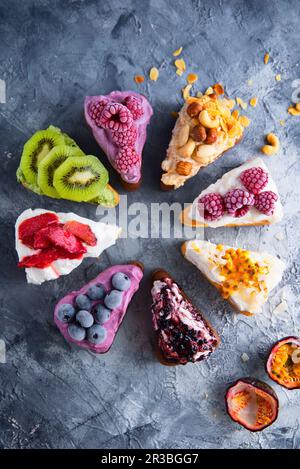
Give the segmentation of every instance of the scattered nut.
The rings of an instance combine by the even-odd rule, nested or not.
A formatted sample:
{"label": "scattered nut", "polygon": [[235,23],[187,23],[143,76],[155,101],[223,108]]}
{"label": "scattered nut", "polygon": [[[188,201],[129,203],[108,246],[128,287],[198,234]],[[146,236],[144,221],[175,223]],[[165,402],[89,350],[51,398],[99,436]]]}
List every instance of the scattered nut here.
{"label": "scattered nut", "polygon": [[178,132],[176,136],[176,142],[179,148],[186,144],[189,138],[189,131],[190,129],[188,124],[185,124],[180,127]]}
{"label": "scattered nut", "polygon": [[176,172],[180,175],[184,176],[188,176],[190,173],[192,169],[192,163],[187,162],[183,161],[179,161],[176,166]]}
{"label": "scattered nut", "polygon": [[217,130],[214,128],[208,128],[206,134],[207,132],[207,137],[205,141],[205,143],[210,145],[211,144],[215,143],[218,137]]}
{"label": "scattered nut", "polygon": [[181,70],[183,73],[186,69],[186,65],[184,59],[176,59],[174,63],[177,69]]}
{"label": "scattered nut", "polygon": [[[207,136],[206,130],[204,126],[200,124],[199,124],[192,128],[190,134],[194,141],[199,142],[203,142],[206,140]],[[210,130],[209,128],[208,130]]]}
{"label": "scattered nut", "polygon": [[212,145],[202,144],[197,147],[192,156],[192,158],[196,161],[201,164],[209,163],[211,158],[214,154],[215,153],[215,149]]}
{"label": "scattered nut", "polygon": [[258,100],[258,98],[256,97],[252,97],[254,98],[251,98],[249,102],[250,106],[255,107],[256,107]]}
{"label": "scattered nut", "polygon": [[180,55],[183,49],[183,47],[181,47],[179,48],[173,52],[173,56],[177,57],[178,56]]}
{"label": "scattered nut", "polygon": [[288,109],[289,114],[294,115],[292,116],[296,116],[300,115],[300,106],[297,105],[299,104],[298,102],[295,106],[294,108],[294,106],[290,106]]}
{"label": "scattered nut", "polygon": [[149,76],[152,81],[157,81],[157,80],[159,76],[159,71],[156,67],[152,67],[150,71]]}
{"label": "scattered nut", "polygon": [[265,65],[268,64],[270,56],[269,57],[269,53],[266,53],[264,56],[264,63]]}
{"label": "scattered nut", "polygon": [[188,115],[192,118],[197,117],[202,110],[203,110],[203,106],[198,102],[193,102],[187,107],[186,111]]}
{"label": "scattered nut", "polygon": [[278,138],[275,134],[271,133],[269,133],[266,137],[267,142],[269,143],[268,145],[264,145],[261,149],[261,151],[265,154],[270,156],[275,154],[279,151],[280,145],[279,139]]}
{"label": "scattered nut", "polygon": [[204,127],[209,128],[217,128],[219,125],[219,119],[220,118],[216,117],[213,119],[212,120],[207,110],[204,110],[200,112],[199,117],[199,121]]}
{"label": "scattered nut", "polygon": [[211,86],[208,88],[207,89],[205,92],[205,95],[209,95],[214,93],[214,91],[212,87]]}
{"label": "scattered nut", "polygon": [[186,158],[188,158],[192,155],[195,148],[196,144],[194,140],[190,138],[185,145],[184,145],[177,150],[178,154],[183,157]]}
{"label": "scattered nut", "polygon": [[213,88],[215,92],[217,95],[221,95],[224,94],[224,90],[223,86],[219,83],[218,83],[214,85],[213,84]]}
{"label": "scattered nut", "polygon": [[241,115],[238,120],[239,123],[244,127],[248,127],[250,124],[250,119],[248,119],[248,117]]}
{"label": "scattered nut", "polygon": [[275,77],[276,82],[277,81],[281,81],[281,74],[277,74]]}
{"label": "scattered nut", "polygon": [[217,100],[217,94],[216,93],[212,93],[208,95],[211,99],[216,100]]}

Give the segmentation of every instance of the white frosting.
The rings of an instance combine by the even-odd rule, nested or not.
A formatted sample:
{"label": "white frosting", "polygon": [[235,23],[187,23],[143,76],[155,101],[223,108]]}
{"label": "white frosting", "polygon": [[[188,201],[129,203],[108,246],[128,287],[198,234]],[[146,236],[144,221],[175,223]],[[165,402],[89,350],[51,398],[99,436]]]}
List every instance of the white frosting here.
{"label": "white frosting", "polygon": [[[199,195],[190,206],[189,217],[197,222],[205,224],[210,227],[214,228],[231,224],[243,225],[244,224],[252,224],[262,222],[275,223],[280,221],[283,216],[283,210],[276,185],[269,172],[267,167],[261,158],[257,157],[230,171],[223,175],[216,183],[212,184],[203,191]],[[227,213],[224,214],[221,219],[214,221],[209,221],[204,219],[199,212],[198,201],[201,197],[209,193],[215,192],[220,194],[223,196],[229,191],[236,188],[244,188],[244,187],[239,178],[242,172],[253,167],[262,167],[268,174],[268,182],[263,191],[272,191],[278,195],[278,199],[275,205],[274,215],[268,216],[258,211],[255,207],[251,207],[247,213],[247,214],[242,217],[238,218],[233,217]]]}
{"label": "white frosting", "polygon": [[[252,287],[241,287],[236,291],[231,294],[230,299],[240,311],[246,311],[253,314],[260,312],[264,303],[267,301],[269,293],[281,280],[283,272],[285,268],[285,264],[276,257],[264,252],[249,251],[251,260],[264,266],[268,266],[268,273],[259,275],[259,281],[264,282],[267,292],[254,290]],[[225,264],[227,260],[221,259],[227,249],[232,248],[229,246],[223,246],[222,250],[216,249],[216,245],[207,241],[197,240],[193,240],[185,243],[186,250],[185,257],[193,264],[212,282],[221,285],[225,279],[220,272],[219,266]],[[212,258],[216,262],[212,263]]]}
{"label": "white frosting", "polygon": [[[39,285],[48,280],[55,279],[62,275],[66,275],[79,266],[85,257],[97,257],[106,249],[115,243],[120,234],[121,230],[117,225],[111,225],[93,221],[70,212],[71,213],[57,213],[60,222],[64,223],[71,220],[75,220],[82,223],[90,226],[97,239],[97,244],[94,246],[90,246],[85,243],[83,243],[87,250],[82,259],[59,259],[53,262],[51,266],[43,269],[35,268],[26,268],[25,270],[28,283]],[[26,256],[36,254],[38,251],[25,246],[18,238],[18,226],[26,219],[45,213],[56,213],[49,210],[39,209],[26,209],[18,218],[15,225],[15,231],[16,249],[18,254],[19,260]]]}

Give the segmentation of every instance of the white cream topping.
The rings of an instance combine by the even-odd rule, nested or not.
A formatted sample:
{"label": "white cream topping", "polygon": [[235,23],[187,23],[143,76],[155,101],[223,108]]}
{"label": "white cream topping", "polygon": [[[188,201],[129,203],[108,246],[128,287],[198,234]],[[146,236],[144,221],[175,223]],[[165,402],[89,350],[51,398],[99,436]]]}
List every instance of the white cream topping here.
{"label": "white cream topping", "polygon": [[[265,284],[267,292],[255,290],[251,287],[240,286],[229,298],[240,311],[246,311],[253,314],[260,312],[264,303],[267,301],[269,293],[281,280],[285,268],[285,264],[280,259],[265,252],[249,251],[251,260],[259,263],[259,265],[268,267],[268,272],[259,276],[259,281]],[[201,271],[204,276],[208,278],[211,282],[221,285],[225,279],[220,272],[219,266],[223,265],[227,262],[222,257],[227,249],[236,249],[229,246],[224,246],[221,250],[214,244],[207,241],[197,240],[193,240],[185,243],[186,248],[185,257]]]}
{"label": "white cream topping", "polygon": [[[190,206],[189,215],[190,218],[208,226],[214,228],[231,224],[236,224],[240,225],[247,224],[252,224],[262,222],[275,223],[280,221],[283,216],[283,210],[277,187],[269,172],[267,167],[261,158],[258,157],[249,161],[242,165],[224,174],[216,183],[212,184],[203,191],[199,195]],[[229,191],[236,188],[245,188],[239,178],[242,172],[253,167],[262,167],[268,174],[268,182],[263,191],[272,191],[279,196],[275,206],[274,214],[269,216],[258,211],[255,207],[251,207],[247,213],[247,214],[242,217],[238,218],[233,217],[227,213],[224,214],[221,219],[214,221],[209,221],[203,218],[199,212],[199,206],[198,202],[200,198],[209,193],[215,192],[220,194],[223,196]]]}
{"label": "white cream topping", "polygon": [[[39,285],[48,280],[57,279],[59,276],[68,274],[82,263],[83,258],[88,257],[97,257],[106,249],[115,243],[120,234],[121,230],[117,225],[111,225],[93,221],[70,212],[71,213],[56,213],[59,219],[61,223],[66,223],[67,221],[74,220],[90,226],[97,239],[97,244],[94,246],[90,246],[85,243],[83,243],[87,250],[82,259],[59,259],[53,262],[51,266],[43,269],[35,268],[26,268],[25,270],[28,283]],[[20,261],[23,257],[35,254],[39,252],[24,245],[18,238],[18,226],[25,220],[43,213],[55,213],[53,211],[41,209],[27,209],[16,219],[15,230],[16,249]]]}

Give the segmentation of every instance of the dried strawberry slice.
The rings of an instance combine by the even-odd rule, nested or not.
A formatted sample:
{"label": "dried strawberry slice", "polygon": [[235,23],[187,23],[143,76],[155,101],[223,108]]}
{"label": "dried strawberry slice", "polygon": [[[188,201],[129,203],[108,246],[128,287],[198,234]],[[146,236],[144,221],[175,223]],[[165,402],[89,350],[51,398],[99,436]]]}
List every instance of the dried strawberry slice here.
{"label": "dried strawberry slice", "polygon": [[19,226],[18,231],[19,240],[24,244],[29,247],[33,248],[34,242],[34,236],[36,232],[52,223],[57,223],[59,220],[56,214],[49,212],[24,220]]}
{"label": "dried strawberry slice", "polygon": [[34,249],[41,249],[47,246],[52,246],[64,249],[67,252],[71,254],[81,254],[86,252],[86,249],[83,245],[80,240],[75,237],[71,232],[67,230],[61,225],[54,224],[42,229],[35,235],[34,244]]}
{"label": "dried strawberry slice", "polygon": [[42,269],[48,267],[55,261],[59,259],[76,259],[74,258],[80,259],[84,253],[70,253],[61,248],[57,247],[50,247],[40,251],[39,253],[30,256],[26,256],[18,263],[18,267],[31,268],[40,268]]}
{"label": "dried strawberry slice", "polygon": [[89,225],[84,224],[74,220],[65,223],[64,228],[68,231],[87,244],[91,246],[95,246],[97,243],[97,239],[95,235]]}

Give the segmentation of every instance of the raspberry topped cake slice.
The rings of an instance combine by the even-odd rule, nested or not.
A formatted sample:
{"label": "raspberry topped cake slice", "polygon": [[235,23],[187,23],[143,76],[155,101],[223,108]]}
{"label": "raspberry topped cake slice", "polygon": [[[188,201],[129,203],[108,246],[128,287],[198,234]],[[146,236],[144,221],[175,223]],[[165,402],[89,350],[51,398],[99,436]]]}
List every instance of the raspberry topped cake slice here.
{"label": "raspberry topped cake slice", "polygon": [[130,91],[114,91],[107,95],[91,96],[87,96],[85,100],[85,118],[87,123],[91,129],[94,137],[99,145],[107,156],[111,164],[120,176],[124,187],[130,190],[134,190],[138,188],[141,182],[142,151],[146,140],[146,130],[153,112],[151,105],[143,95]]}
{"label": "raspberry topped cake slice", "polygon": [[162,169],[164,172],[161,178],[161,185],[164,190],[176,189],[184,185],[186,181],[197,174],[200,169],[212,163],[226,151],[240,141],[243,135],[244,129],[251,122],[244,116],[239,116],[237,111],[230,112],[236,102],[221,96],[224,92],[222,85],[218,84],[211,88],[211,93],[203,95],[199,98],[189,97],[180,112],[172,133],[172,137],[167,151],[167,155],[165,159],[162,163]]}
{"label": "raspberry topped cake slice", "polygon": [[200,193],[193,203],[184,210],[181,215],[181,219],[182,223],[189,226],[204,227],[238,226],[257,225],[265,225],[279,222],[283,216],[283,209],[280,200],[277,187],[269,172],[267,167],[261,158],[256,158],[226,173],[216,182]]}
{"label": "raspberry topped cake slice", "polygon": [[226,299],[241,313],[248,315],[252,315],[261,311],[263,306],[267,301],[270,293],[273,289],[281,280],[286,265],[280,259],[265,252],[250,251],[223,245],[218,245],[202,240],[192,240],[184,243],[182,247],[182,252],[185,258],[197,267],[200,271],[220,292],[224,299]]}
{"label": "raspberry topped cake slice", "polygon": [[200,312],[192,303],[176,282],[167,272],[159,270],[153,273],[152,301],[152,321],[157,337],[157,347],[158,357],[161,362],[166,365],[172,365],[185,364],[192,362],[200,361],[207,358],[216,348],[219,344],[220,340],[216,332]]}

